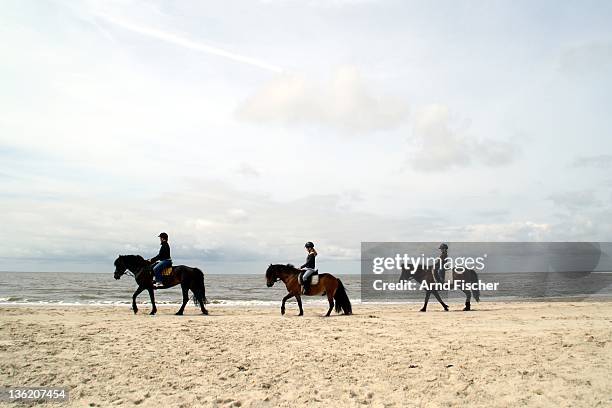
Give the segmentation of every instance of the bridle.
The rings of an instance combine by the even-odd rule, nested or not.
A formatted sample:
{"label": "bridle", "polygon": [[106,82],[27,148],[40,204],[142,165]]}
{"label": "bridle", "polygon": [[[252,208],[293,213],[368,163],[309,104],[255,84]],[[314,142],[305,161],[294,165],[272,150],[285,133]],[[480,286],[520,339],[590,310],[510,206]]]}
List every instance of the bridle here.
{"label": "bridle", "polygon": [[132,271],[127,267],[125,267],[125,264],[122,264],[125,268],[123,272],[119,273],[118,273],[116,269],[115,273],[115,277],[116,275],[118,280],[123,275],[134,277],[137,280],[144,271],[146,269],[146,265],[139,268],[136,273]]}
{"label": "bridle", "polygon": [[273,280],[271,280],[272,285],[273,284],[277,282],[282,281],[282,280],[278,275],[278,274],[275,270],[271,273],[273,273]]}

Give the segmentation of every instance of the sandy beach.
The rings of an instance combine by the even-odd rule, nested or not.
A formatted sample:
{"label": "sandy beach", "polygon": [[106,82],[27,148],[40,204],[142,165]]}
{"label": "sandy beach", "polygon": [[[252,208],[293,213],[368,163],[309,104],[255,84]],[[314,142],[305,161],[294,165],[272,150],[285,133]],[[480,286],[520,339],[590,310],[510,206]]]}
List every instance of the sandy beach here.
{"label": "sandy beach", "polygon": [[156,317],[148,316],[146,307],[137,316],[125,307],[0,307],[0,377],[2,386],[62,386],[70,388],[70,406],[229,406],[256,407],[279,406],[353,406],[370,405],[378,407],[429,406],[579,406],[583,407],[612,406],[612,302],[541,302],[533,303],[480,303],[469,313],[459,312],[460,304],[452,304],[454,310],[445,314],[433,303],[428,313],[417,313],[419,305],[354,305],[355,315],[321,318],[325,308],[306,307],[306,317],[296,317],[295,303],[288,303],[288,315],[281,317],[277,308],[210,308],[211,316],[200,316],[191,304],[183,317],[173,316],[174,308],[162,307]]}

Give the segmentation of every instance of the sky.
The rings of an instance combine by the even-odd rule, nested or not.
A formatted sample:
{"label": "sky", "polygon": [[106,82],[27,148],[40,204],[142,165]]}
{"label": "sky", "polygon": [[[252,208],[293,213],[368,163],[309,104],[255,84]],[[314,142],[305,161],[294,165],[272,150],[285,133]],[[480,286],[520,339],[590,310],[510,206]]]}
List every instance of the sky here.
{"label": "sky", "polygon": [[609,120],[612,98],[612,2],[535,1],[232,1],[216,2],[3,0],[0,18],[0,257],[3,271],[107,271],[118,254],[156,255],[159,231],[168,232],[175,262],[196,264],[242,262],[254,265],[283,262],[300,263],[305,256],[304,241],[314,241],[322,262],[358,261],[361,241],[612,241],[612,127]]}

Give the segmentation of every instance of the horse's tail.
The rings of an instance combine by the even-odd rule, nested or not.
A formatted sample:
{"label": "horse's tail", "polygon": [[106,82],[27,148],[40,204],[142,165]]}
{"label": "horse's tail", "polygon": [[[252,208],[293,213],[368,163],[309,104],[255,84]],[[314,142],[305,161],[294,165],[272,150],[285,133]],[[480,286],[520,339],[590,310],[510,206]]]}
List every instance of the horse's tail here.
{"label": "horse's tail", "polygon": [[346,316],[352,314],[352,306],[345,289],[343,284],[340,279],[337,279],[338,283],[338,287],[334,295],[335,303],[335,309],[336,313],[340,313],[341,309]]}
{"label": "horse's tail", "polygon": [[194,292],[193,300],[197,307],[200,301],[204,304],[209,303],[206,297],[205,292],[204,275],[202,271],[198,268],[194,268],[194,272],[195,274],[194,279],[194,283],[193,294]]}
{"label": "horse's tail", "polygon": [[[478,302],[480,301],[480,290],[478,289],[472,289],[472,294],[475,300]],[[474,278],[474,283],[478,283],[478,276],[476,272],[477,271],[472,270]]]}

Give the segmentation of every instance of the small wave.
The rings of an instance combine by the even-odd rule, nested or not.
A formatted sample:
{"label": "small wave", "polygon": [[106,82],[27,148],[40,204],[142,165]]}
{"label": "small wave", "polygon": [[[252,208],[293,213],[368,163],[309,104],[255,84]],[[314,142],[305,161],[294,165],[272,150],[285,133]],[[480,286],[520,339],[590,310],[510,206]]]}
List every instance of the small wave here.
{"label": "small wave", "polygon": [[0,303],[5,302],[14,302],[25,301],[26,299],[16,296],[10,296],[8,297],[0,298]]}
{"label": "small wave", "polygon": [[[48,306],[131,306],[131,300],[72,300],[68,301],[40,300],[30,300],[17,297],[0,298],[0,305]],[[239,300],[217,299],[211,299],[209,305],[216,305],[226,307],[276,307],[280,305],[281,300]],[[323,299],[303,299],[303,305],[328,305],[327,300]],[[156,300],[156,305],[161,306],[180,306],[181,303],[174,301]],[[140,301],[137,305],[144,306],[150,305],[150,301]],[[350,299],[354,303],[361,303],[361,299]],[[296,304],[295,300],[289,300],[286,305]]]}

